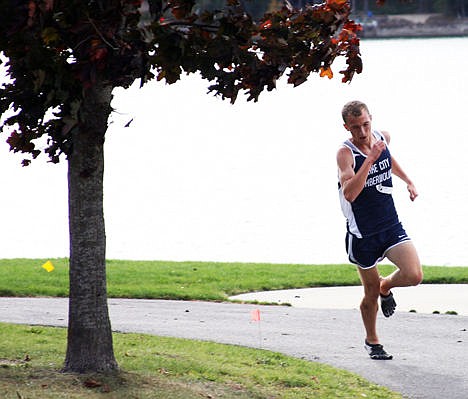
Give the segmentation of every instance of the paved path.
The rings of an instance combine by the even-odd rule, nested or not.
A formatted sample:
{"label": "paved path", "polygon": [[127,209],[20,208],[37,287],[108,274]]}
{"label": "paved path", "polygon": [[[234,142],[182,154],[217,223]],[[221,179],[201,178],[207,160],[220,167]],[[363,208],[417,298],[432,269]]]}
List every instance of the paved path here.
{"label": "paved path", "polygon": [[[341,309],[314,309],[277,306],[260,306],[240,304],[175,301],[110,299],[109,308],[113,329],[122,332],[138,332],[151,334],[213,341],[272,350],[313,361],[317,361],[354,372],[375,383],[386,386],[411,398],[438,399],[442,398],[463,399],[468,398],[468,316],[418,314],[399,312],[387,320],[381,315],[378,320],[381,337],[387,350],[395,356],[393,361],[374,361],[369,358],[362,347],[363,333],[360,315],[357,310]],[[68,300],[61,298],[0,298],[0,321],[16,323],[66,326]],[[259,308],[261,317],[260,322],[252,321],[250,312]]]}
{"label": "paved path", "polygon": [[[295,307],[329,309],[356,309],[363,294],[363,286],[349,286],[345,287],[325,287],[255,292],[238,295],[231,298],[246,301],[254,301],[283,304],[288,303]],[[416,287],[396,288],[392,290],[396,296],[398,305],[397,310],[405,312],[412,311],[431,314],[436,311],[440,313],[455,312],[459,315],[468,316],[468,284],[422,284]]]}

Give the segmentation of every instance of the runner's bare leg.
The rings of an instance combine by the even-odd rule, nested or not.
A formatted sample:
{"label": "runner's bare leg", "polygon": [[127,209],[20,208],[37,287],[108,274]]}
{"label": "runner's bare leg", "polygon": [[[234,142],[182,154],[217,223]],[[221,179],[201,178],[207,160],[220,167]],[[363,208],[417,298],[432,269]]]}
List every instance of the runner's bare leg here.
{"label": "runner's bare leg", "polygon": [[417,285],[422,281],[423,275],[421,264],[415,248],[411,241],[406,241],[394,247],[387,251],[386,256],[391,262],[397,266],[396,270],[388,276],[381,279],[380,288],[380,292],[384,295],[388,295],[391,289],[395,287],[404,287]]}
{"label": "runner's bare leg", "polygon": [[378,300],[380,293],[380,276],[377,267],[374,267],[369,269],[364,269],[358,268],[359,273],[364,289],[364,296],[361,302],[360,309],[363,322],[366,332],[366,339],[368,343],[375,344],[379,343],[379,340],[376,329],[378,306]]}

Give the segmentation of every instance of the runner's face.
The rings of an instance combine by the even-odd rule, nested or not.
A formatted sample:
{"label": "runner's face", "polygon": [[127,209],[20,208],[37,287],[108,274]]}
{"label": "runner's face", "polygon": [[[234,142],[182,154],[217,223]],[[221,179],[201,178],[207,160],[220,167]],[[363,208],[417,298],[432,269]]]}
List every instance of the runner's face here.
{"label": "runner's face", "polygon": [[363,110],[360,116],[354,116],[350,115],[346,118],[346,122],[343,126],[349,131],[350,131],[354,141],[361,143],[365,142],[370,139],[372,135],[371,124],[372,118],[367,111]]}

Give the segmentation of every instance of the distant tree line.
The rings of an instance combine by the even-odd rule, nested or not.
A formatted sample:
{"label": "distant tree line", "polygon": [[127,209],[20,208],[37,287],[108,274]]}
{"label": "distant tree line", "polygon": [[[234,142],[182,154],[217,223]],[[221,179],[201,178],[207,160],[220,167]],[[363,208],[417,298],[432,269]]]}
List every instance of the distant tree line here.
{"label": "distant tree line", "polygon": [[[280,9],[283,5],[285,1],[279,0],[240,0],[240,2],[247,12],[255,18],[262,16],[264,13]],[[198,0],[197,5],[202,9],[208,9],[221,8],[226,2],[226,0]],[[288,0],[295,8],[301,8],[309,4],[316,4],[323,3],[323,0]]]}
{"label": "distant tree line", "polygon": [[[384,14],[401,14],[424,13],[438,13],[454,17],[468,17],[468,0],[386,0],[383,5],[378,5],[375,0],[351,0],[352,9],[354,14],[375,14],[379,15]],[[240,0],[240,2],[251,16],[257,17],[262,15],[266,12],[280,8],[284,2],[280,0]],[[197,3],[200,8],[205,9],[219,8],[226,4],[226,0],[198,0]],[[323,2],[322,0],[288,0],[295,8],[301,8],[308,4],[315,4]]]}
{"label": "distant tree line", "polygon": [[468,17],[468,0],[391,0],[386,0],[383,5],[379,5],[373,0],[353,0],[351,1],[354,13],[358,13],[389,14],[438,13],[449,16],[460,17]]}

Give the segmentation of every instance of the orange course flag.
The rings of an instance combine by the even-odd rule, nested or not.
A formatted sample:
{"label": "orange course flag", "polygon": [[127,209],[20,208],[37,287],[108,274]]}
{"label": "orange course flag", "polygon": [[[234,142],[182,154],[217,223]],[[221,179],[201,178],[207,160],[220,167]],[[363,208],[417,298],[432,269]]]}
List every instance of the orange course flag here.
{"label": "orange course flag", "polygon": [[51,261],[49,259],[47,262],[42,265],[42,269],[43,268],[48,272],[52,272],[54,269],[54,267]]}
{"label": "orange course flag", "polygon": [[256,310],[252,310],[251,315],[252,322],[253,321],[260,321],[260,310],[258,309],[254,309]]}

